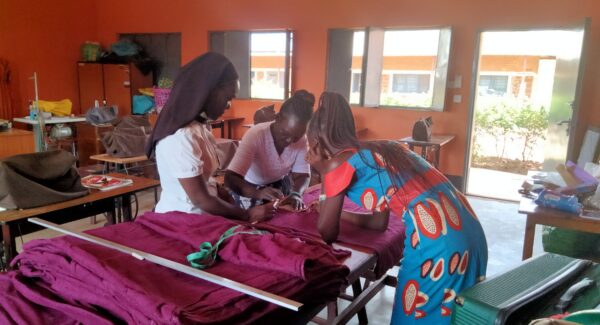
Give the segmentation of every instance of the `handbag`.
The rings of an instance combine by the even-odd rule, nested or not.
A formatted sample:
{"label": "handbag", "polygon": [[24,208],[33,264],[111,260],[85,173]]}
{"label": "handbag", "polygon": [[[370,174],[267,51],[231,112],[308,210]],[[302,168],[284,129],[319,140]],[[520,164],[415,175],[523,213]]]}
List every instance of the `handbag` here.
{"label": "handbag", "polygon": [[413,126],[412,135],[413,140],[418,141],[422,141],[426,142],[430,140],[432,131],[431,132],[433,122],[431,116],[426,118],[422,118],[415,122]]}
{"label": "handbag", "polygon": [[106,124],[110,123],[117,119],[118,113],[118,106],[96,106],[89,109],[86,114],[86,121],[91,124],[95,125],[99,125]]}
{"label": "handbag", "polygon": [[24,209],[42,206],[74,199],[89,194],[88,190],[82,186],[80,176],[74,166],[76,159],[72,154],[61,150],[51,151],[11,156],[0,161],[0,207],[7,209]]}
{"label": "handbag", "polygon": [[253,117],[253,121],[255,125],[260,123],[267,122],[275,120],[277,113],[276,113],[274,108],[274,104],[270,105],[268,105],[261,108],[256,111]]}

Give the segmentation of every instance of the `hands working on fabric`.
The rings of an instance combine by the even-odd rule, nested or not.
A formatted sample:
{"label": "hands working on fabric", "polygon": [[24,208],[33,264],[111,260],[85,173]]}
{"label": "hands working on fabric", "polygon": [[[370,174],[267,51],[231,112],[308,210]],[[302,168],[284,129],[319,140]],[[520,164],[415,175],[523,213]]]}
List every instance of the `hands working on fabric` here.
{"label": "hands working on fabric", "polygon": [[277,206],[278,209],[289,211],[303,212],[308,210],[307,206],[304,202],[302,196],[296,193],[293,193],[286,197],[281,200]]}
{"label": "hands working on fabric", "polygon": [[279,199],[283,199],[284,195],[281,190],[271,187],[263,187],[265,188],[258,189],[256,190],[256,194],[255,198],[262,200],[270,201],[274,201]]}

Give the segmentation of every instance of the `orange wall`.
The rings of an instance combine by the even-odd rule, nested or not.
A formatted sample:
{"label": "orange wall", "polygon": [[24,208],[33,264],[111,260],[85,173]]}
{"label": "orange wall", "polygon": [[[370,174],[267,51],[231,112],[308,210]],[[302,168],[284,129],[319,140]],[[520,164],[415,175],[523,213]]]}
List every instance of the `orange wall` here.
{"label": "orange wall", "polygon": [[[462,89],[448,89],[447,98],[451,99],[454,94],[462,94],[463,102],[456,104],[448,100],[445,112],[424,112],[411,110],[354,108],[358,121],[369,129],[368,136],[372,138],[397,138],[410,134],[412,123],[419,117],[433,115],[435,133],[455,133],[458,138],[443,149],[441,168],[446,174],[463,175],[470,88],[477,32],[483,29],[561,27],[581,22],[585,16],[591,16],[593,23],[588,39],[587,57],[581,106],[580,127],[577,138],[579,144],[585,128],[589,125],[600,125],[600,93],[597,89],[600,82],[600,1],[594,0],[567,1],[563,0],[512,0],[498,1],[454,0],[450,6],[446,0],[381,0],[373,1],[351,0],[315,0],[293,1],[263,0],[247,1],[239,0],[217,1],[180,0],[144,2],[137,0],[105,0],[95,2],[98,37],[105,45],[114,42],[118,32],[182,32],[182,63],[187,62],[208,49],[208,31],[214,30],[275,29],[290,28],[294,30],[293,84],[295,89],[305,88],[318,94],[323,90],[325,82],[327,39],[327,28],[378,26],[385,27],[424,27],[449,25],[453,27],[453,43],[451,53],[449,76],[451,81],[456,75],[462,75]],[[68,26],[74,26],[73,33],[80,38],[75,45],[84,40],[89,22],[85,2],[72,1],[65,6],[47,4],[37,9],[38,13],[55,12],[60,6],[60,16],[78,23],[63,23],[58,29],[46,19],[44,24],[53,40],[44,39],[45,30],[35,33],[32,45],[36,40],[46,44],[45,49],[54,49],[48,44],[60,39],[65,43]],[[44,79],[53,70],[64,80],[73,80],[74,70],[55,69],[51,66],[39,67],[27,60],[19,60],[19,74],[24,77],[36,67],[42,76],[43,91],[61,96],[74,94],[76,83],[58,85],[44,84]],[[232,114],[248,116],[265,102],[249,101],[236,101]],[[73,44],[73,50],[63,51],[60,60],[63,67],[76,59],[77,50]],[[31,51],[33,47],[22,48],[19,53],[29,57],[41,55],[44,51]],[[9,17],[13,24],[20,22],[19,18]],[[19,32],[20,38],[26,39],[25,33]],[[26,29],[27,22],[17,24]]]}
{"label": "orange wall", "polygon": [[90,0],[1,0],[0,5],[0,57],[8,60],[12,73],[12,79],[11,83],[13,111],[13,116],[22,116],[27,115],[27,101],[35,98],[33,81],[28,79],[34,71],[38,73],[39,99],[54,100],[69,98],[73,102],[75,113],[79,113],[78,108],[78,83],[75,63],[79,57],[79,47],[85,40],[92,40],[96,37],[95,14],[94,2]]}

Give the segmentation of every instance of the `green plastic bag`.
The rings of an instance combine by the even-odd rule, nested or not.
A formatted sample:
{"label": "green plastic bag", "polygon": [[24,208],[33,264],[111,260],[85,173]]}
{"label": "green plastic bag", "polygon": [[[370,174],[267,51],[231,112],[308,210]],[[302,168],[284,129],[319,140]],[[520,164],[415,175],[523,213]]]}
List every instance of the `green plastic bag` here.
{"label": "green plastic bag", "polygon": [[547,252],[578,258],[600,258],[600,234],[589,233],[548,226],[543,226],[542,237],[543,248]]}
{"label": "green plastic bag", "polygon": [[81,47],[81,57],[82,61],[90,62],[94,62],[97,61],[98,57],[100,56],[101,48],[99,43],[95,42],[85,42]]}

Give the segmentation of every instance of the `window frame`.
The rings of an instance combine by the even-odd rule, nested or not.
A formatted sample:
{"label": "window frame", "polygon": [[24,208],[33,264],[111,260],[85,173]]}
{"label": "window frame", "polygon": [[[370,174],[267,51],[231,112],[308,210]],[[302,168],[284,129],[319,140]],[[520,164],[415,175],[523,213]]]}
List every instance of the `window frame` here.
{"label": "window frame", "polygon": [[[208,31],[208,50],[221,53],[230,59],[236,68],[240,77],[240,91],[236,99],[245,100],[258,100],[283,101],[289,98],[293,90],[292,85],[293,31],[290,29],[278,29],[274,30],[220,30]],[[283,91],[283,98],[254,97],[252,94],[252,75],[251,36],[258,33],[285,33],[286,44],[285,47]],[[236,33],[239,37],[243,39],[242,50],[234,51],[237,54],[229,53],[226,48],[227,36],[233,37]],[[268,69],[277,73],[277,84],[281,83],[279,77],[281,70],[276,68],[270,69],[267,68],[259,70],[263,72],[263,79],[266,79]],[[236,58],[242,57],[238,52],[244,52],[242,61],[247,61],[237,65]],[[258,73],[255,73],[255,78],[258,79]]]}
{"label": "window frame", "polygon": [[[335,28],[329,29],[328,38],[326,89],[331,92],[344,88],[334,84],[330,79],[332,72],[335,68],[330,66],[334,61],[332,57],[332,43],[337,41],[331,38],[337,33],[364,31],[364,45],[359,94],[359,103],[351,103],[352,106],[375,108],[383,108],[428,111],[444,111],[445,107],[448,84],[448,74],[452,41],[452,28],[448,26],[437,26],[433,27],[395,27]],[[436,67],[432,70],[427,70],[430,80],[430,87],[432,94],[432,103],[429,107],[415,106],[407,106],[385,105],[381,104],[381,85],[383,73],[383,56],[384,37],[386,31],[423,31],[425,30],[439,30],[440,34],[437,45],[438,49],[436,56]],[[352,69],[350,61],[348,92],[340,93],[349,100],[352,93],[354,77],[354,73],[359,73]],[[390,74],[391,77],[388,86],[391,90],[393,74]],[[401,70],[405,72],[414,72],[417,70]],[[440,55],[445,55],[442,60],[440,64]],[[416,74],[426,73],[419,70]],[[436,78],[439,73],[440,77]]]}

